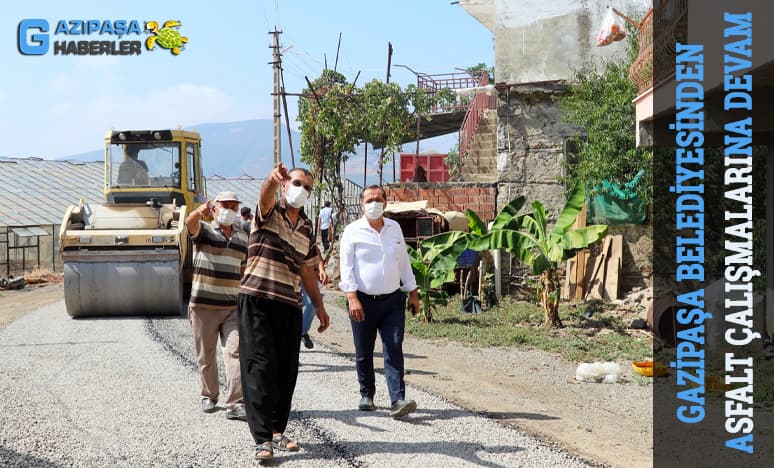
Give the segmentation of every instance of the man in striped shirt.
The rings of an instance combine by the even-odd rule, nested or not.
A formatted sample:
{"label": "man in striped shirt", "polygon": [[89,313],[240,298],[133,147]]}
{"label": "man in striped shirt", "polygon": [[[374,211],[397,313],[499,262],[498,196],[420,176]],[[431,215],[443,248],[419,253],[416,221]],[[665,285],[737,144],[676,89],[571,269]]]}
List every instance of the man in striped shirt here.
{"label": "man in striped shirt", "polygon": [[[292,398],[297,378],[302,317],[300,288],[302,282],[314,306],[320,323],[319,333],[329,326],[329,319],[318,288],[317,275],[314,270],[319,257],[319,251],[314,241],[312,221],[304,213],[303,208],[312,190],[312,176],[306,169],[296,168],[289,171],[280,162],[262,185],[249,240],[247,268],[243,277],[238,300],[241,368],[248,424],[256,444],[255,457],[263,461],[273,458],[273,449],[298,451],[297,442],[284,435],[291,407]],[[283,197],[276,201],[275,194],[281,183]]]}
{"label": "man in striped shirt", "polygon": [[[226,372],[228,388],[225,404],[227,409],[225,418],[246,420],[240,372],[237,303],[241,277],[245,268],[247,249],[247,234],[239,228],[236,217],[239,201],[235,192],[221,192],[216,196],[214,208],[209,200],[190,213],[186,220],[187,230],[194,244],[193,257],[193,279],[189,312],[201,381],[201,404],[203,412],[210,413],[216,411],[219,394],[218,372],[216,358],[216,344],[220,337]],[[215,218],[211,224],[201,220],[211,215]]]}

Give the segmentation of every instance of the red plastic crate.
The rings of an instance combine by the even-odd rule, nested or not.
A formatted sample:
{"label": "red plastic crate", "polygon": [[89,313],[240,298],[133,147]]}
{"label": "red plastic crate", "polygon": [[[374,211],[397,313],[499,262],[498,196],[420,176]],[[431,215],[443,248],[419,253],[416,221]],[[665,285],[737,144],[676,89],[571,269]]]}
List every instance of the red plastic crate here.
{"label": "red plastic crate", "polygon": [[421,165],[425,170],[427,174],[427,182],[447,182],[450,178],[449,172],[444,161],[448,154],[419,154],[418,156],[414,153],[400,153],[400,178],[401,182],[409,182],[413,181],[414,176],[417,165]]}

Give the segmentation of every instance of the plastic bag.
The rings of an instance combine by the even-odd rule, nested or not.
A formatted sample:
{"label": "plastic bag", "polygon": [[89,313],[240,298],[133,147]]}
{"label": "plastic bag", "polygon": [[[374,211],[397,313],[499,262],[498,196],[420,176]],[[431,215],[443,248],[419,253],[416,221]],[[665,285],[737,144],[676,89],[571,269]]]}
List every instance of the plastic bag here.
{"label": "plastic bag", "polygon": [[576,380],[583,382],[605,383],[608,384],[616,383],[621,375],[623,370],[619,364],[612,362],[596,362],[592,363],[581,363],[576,370]]}
{"label": "plastic bag", "polygon": [[469,290],[466,295],[462,300],[461,307],[461,312],[467,313],[478,314],[482,312],[481,301],[476,296],[475,298]]}
{"label": "plastic bag", "polygon": [[597,46],[605,46],[610,44],[613,42],[623,40],[626,36],[626,32],[622,24],[619,23],[611,8],[608,8],[605,16],[603,20],[602,25],[598,34],[596,42]]}

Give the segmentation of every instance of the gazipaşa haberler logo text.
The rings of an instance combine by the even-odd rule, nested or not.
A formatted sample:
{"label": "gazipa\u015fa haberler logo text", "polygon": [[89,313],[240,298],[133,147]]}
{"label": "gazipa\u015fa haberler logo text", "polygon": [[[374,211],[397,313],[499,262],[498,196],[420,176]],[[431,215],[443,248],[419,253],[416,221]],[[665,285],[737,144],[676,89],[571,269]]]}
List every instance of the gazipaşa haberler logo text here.
{"label": "gazipa\u015fa haberler logo text", "polygon": [[[156,45],[169,50],[176,56],[183,50],[189,39],[177,32],[181,23],[174,20],[166,21],[160,29],[157,21],[121,20],[58,20],[53,28],[47,19],[24,19],[19,22],[17,41],[19,52],[24,55],[45,55],[53,51],[53,55],[88,55],[92,56],[103,55],[141,55],[144,41],[146,50],[153,50]],[[85,37],[98,37],[98,39],[85,39]],[[142,35],[148,36],[143,40]]]}

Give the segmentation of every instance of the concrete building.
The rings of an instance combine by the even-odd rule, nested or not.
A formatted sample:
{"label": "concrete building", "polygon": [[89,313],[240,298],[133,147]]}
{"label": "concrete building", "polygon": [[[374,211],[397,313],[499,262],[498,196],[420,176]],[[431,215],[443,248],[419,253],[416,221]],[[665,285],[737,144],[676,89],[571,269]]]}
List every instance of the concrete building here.
{"label": "concrete building", "polygon": [[[565,186],[561,180],[565,173],[565,164],[572,151],[571,139],[584,131],[563,121],[557,97],[567,92],[566,80],[570,79],[575,71],[603,65],[605,61],[623,57],[626,43],[618,42],[602,47],[596,46],[596,38],[610,2],[606,0],[461,0],[460,6],[491,31],[494,36],[496,108],[482,113],[481,121],[469,146],[463,169],[463,180],[495,183],[497,187],[497,207],[503,206],[517,195],[542,202],[554,217],[564,205]],[[651,242],[648,229],[638,226],[610,230],[623,235],[625,240],[623,289],[647,285],[651,273]],[[646,0],[619,0],[612,5],[632,17],[645,12],[651,3]]]}
{"label": "concrete building", "polygon": [[[705,0],[700,4],[684,0],[661,0],[643,19],[639,39],[639,54],[628,73],[638,87],[638,95],[634,102],[636,107],[637,141],[639,146],[657,146],[670,149],[676,146],[675,135],[668,127],[676,118],[675,43],[703,45],[703,69],[703,112],[706,117],[703,121],[704,148],[723,148],[726,123],[747,117],[752,117],[752,132],[753,146],[765,149],[769,162],[774,154],[774,115],[771,111],[774,100],[774,48],[767,46],[774,41],[774,29],[767,24],[774,13],[774,4],[752,0],[733,1],[733,8],[720,0]],[[724,22],[723,12],[728,10],[738,14],[750,13],[752,41],[751,63],[749,68],[734,71],[735,75],[749,75],[752,86],[753,105],[751,110],[724,110],[725,43],[744,39],[733,34],[729,40],[723,30],[732,24]],[[774,249],[771,241],[774,237],[774,215],[770,209],[774,204],[774,191],[770,182],[766,187],[754,186],[756,203],[764,200],[767,207],[766,244],[754,248],[766,250],[766,264],[754,266],[768,272],[774,271]],[[764,301],[755,298],[754,328],[771,337],[774,333],[774,273],[766,275],[765,313],[760,310]],[[723,310],[723,279],[707,286],[707,310]],[[708,323],[707,341],[712,348],[722,345],[726,325],[721,319]],[[774,180],[774,164],[768,163],[766,167],[766,180]],[[669,277],[664,277],[667,287],[673,283]]]}
{"label": "concrete building", "polygon": [[[525,194],[527,198],[540,200],[556,214],[563,205],[563,187],[559,181],[564,174],[564,166],[568,150],[566,141],[583,130],[563,122],[556,97],[566,92],[564,81],[570,79],[575,71],[601,65],[606,60],[622,56],[625,52],[624,42],[597,48],[596,37],[610,1],[596,0],[525,0],[516,2],[507,0],[462,0],[459,5],[491,31],[494,37],[497,110],[485,115],[475,139],[490,140],[494,145],[471,143],[474,150],[468,153],[466,180],[496,181],[501,185],[498,189],[498,207],[508,202],[513,194]],[[618,9],[628,12],[645,10],[643,0],[624,0],[616,3]]]}

